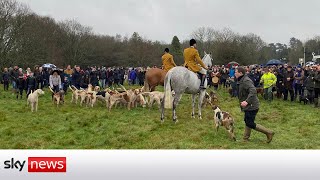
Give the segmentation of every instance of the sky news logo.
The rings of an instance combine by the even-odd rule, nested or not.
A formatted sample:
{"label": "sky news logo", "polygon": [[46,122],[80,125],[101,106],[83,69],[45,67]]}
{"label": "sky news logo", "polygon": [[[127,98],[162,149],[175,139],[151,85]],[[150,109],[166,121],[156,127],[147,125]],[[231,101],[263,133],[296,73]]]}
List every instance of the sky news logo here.
{"label": "sky news logo", "polygon": [[25,166],[27,166],[29,174],[30,173],[65,173],[66,171],[67,166],[66,161],[66,157],[28,157],[28,164],[26,164],[26,161],[14,160],[16,159],[12,158],[9,160],[4,161],[4,169],[9,170],[16,170],[20,172],[24,170]]}

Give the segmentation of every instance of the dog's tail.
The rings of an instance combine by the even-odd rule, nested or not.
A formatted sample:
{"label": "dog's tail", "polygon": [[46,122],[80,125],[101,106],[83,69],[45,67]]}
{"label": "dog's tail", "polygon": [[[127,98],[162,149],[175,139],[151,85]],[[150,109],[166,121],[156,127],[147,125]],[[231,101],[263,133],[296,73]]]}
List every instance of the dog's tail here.
{"label": "dog's tail", "polygon": [[127,92],[126,88],[122,85],[120,83],[119,86],[126,92]]}
{"label": "dog's tail", "polygon": [[69,84],[69,88],[72,92],[76,92],[74,91],[78,90],[74,85],[70,86]]}
{"label": "dog's tail", "polygon": [[145,96],[150,96],[151,93],[149,92],[142,92],[141,94]]}
{"label": "dog's tail", "polygon": [[49,89],[52,93],[56,94],[55,93],[49,85]]}
{"label": "dog's tail", "polygon": [[172,109],[172,98],[171,83],[171,79],[172,73],[173,72],[169,71],[166,76],[165,78],[164,85],[165,92],[164,95],[164,100],[163,98],[164,103],[164,107],[167,109]]}
{"label": "dog's tail", "polygon": [[74,90],[69,84],[69,88],[73,93],[74,91]]}

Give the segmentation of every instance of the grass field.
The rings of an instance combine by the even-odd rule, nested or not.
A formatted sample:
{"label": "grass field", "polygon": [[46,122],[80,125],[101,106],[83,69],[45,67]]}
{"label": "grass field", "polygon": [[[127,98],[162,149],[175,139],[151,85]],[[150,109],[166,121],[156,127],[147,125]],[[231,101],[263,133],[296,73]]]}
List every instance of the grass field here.
{"label": "grass field", "polygon": [[70,103],[71,96],[69,92],[66,98],[66,104],[58,108],[52,105],[50,92],[46,90],[46,94],[40,98],[39,111],[31,114],[30,107],[26,107],[26,98],[17,100],[10,92],[3,92],[1,88],[0,97],[0,149],[320,149],[320,109],[316,109],[309,105],[305,105],[277,100],[269,104],[260,98],[261,105],[256,122],[274,130],[276,134],[271,144],[265,144],[266,136],[253,130],[250,143],[241,142],[244,128],[243,115],[240,111],[237,98],[230,98],[223,88],[218,91],[221,109],[230,112],[236,121],[235,133],[237,138],[236,142],[230,140],[225,129],[221,128],[217,134],[213,129],[213,111],[208,107],[203,110],[203,120],[191,119],[191,95],[184,95],[178,107],[179,124],[174,124],[171,119],[171,111],[167,109],[165,123],[160,124],[160,113],[156,106],[151,109],[139,107],[130,111],[120,107],[108,112],[101,102],[93,108],[82,107]]}

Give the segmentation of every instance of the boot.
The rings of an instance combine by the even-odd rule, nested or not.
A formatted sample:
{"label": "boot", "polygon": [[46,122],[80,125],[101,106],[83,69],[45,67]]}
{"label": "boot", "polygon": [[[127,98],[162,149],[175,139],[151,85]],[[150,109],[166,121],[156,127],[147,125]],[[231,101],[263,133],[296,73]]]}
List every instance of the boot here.
{"label": "boot", "polygon": [[250,136],[251,132],[251,128],[250,128],[246,126],[245,128],[243,140],[246,142],[249,141]]}
{"label": "boot", "polygon": [[256,128],[255,130],[265,134],[267,137],[267,143],[270,143],[272,140],[274,134],[276,134],[272,131],[258,124],[257,123]]}
{"label": "boot", "polygon": [[202,75],[201,78],[200,89],[206,89],[204,86],[205,81],[206,77],[206,75]]}
{"label": "boot", "polygon": [[314,98],[314,106],[315,108],[319,107],[319,103],[318,98]]}

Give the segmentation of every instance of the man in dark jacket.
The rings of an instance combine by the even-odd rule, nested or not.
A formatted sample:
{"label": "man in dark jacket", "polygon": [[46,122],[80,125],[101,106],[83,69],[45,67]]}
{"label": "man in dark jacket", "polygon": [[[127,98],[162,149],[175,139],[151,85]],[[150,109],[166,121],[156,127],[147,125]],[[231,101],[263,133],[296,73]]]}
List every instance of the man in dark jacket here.
{"label": "man in dark jacket", "polygon": [[92,69],[90,73],[90,82],[93,87],[98,86],[99,85],[98,80],[99,82],[98,77],[99,76],[97,70],[96,72],[96,68],[92,68]]}
{"label": "man in dark jacket", "polygon": [[277,92],[277,98],[280,99],[282,98],[282,95],[284,91],[284,83],[283,78],[284,80],[283,74],[282,74],[280,69],[278,70],[277,70],[275,74],[277,78],[276,88]]}
{"label": "man in dark jacket", "polygon": [[320,65],[318,65],[317,68],[317,72],[316,72],[314,77],[312,78],[314,82],[314,89],[315,97],[314,102],[315,100],[315,106],[316,108],[319,107],[319,101],[318,97],[319,99],[320,89]]}
{"label": "man in dark jacket", "polygon": [[124,81],[125,71],[123,67],[121,67],[120,70],[120,84],[123,85],[124,83]]}
{"label": "man in dark jacket", "polygon": [[36,78],[34,77],[34,73],[30,73],[28,77],[27,78],[26,82],[27,94],[27,99],[32,90],[32,92],[34,92],[36,88]]}
{"label": "man in dark jacket", "polygon": [[78,66],[76,66],[74,73],[72,75],[72,85],[73,85],[78,89],[80,89],[81,85],[82,78],[82,74],[80,72],[80,67]]}
{"label": "man in dark jacket", "polygon": [[99,74],[100,84],[102,89],[105,89],[106,85],[106,69],[104,66],[101,70],[100,68]]}
{"label": "man in dark jacket", "polygon": [[109,67],[106,73],[106,77],[108,82],[107,85],[108,83],[108,87],[112,87],[114,81],[114,77],[113,70],[112,71],[110,67]]}
{"label": "man in dark jacket", "polygon": [[4,68],[4,71],[2,75],[2,79],[4,86],[4,91],[8,91],[9,85],[10,76],[7,68]]}
{"label": "man in dark jacket", "polygon": [[13,91],[17,92],[18,91],[17,82],[18,80],[19,82],[19,73],[18,66],[14,66],[14,68],[11,72],[11,76]]}
{"label": "man in dark jacket", "polygon": [[240,103],[241,110],[245,112],[244,120],[246,125],[243,139],[245,140],[243,141],[248,141],[250,137],[251,132],[251,128],[259,132],[264,133],[267,137],[267,143],[271,143],[274,133],[274,132],[260,125],[255,123],[255,118],[259,110],[259,101],[257,95],[256,89],[252,81],[248,76],[245,69],[241,67],[240,67],[236,69],[235,75],[238,80],[239,88],[239,93],[238,95]]}
{"label": "man in dark jacket", "polygon": [[284,90],[284,100],[287,101],[288,99],[288,92],[290,92],[291,100],[292,101],[294,101],[294,94],[293,87],[294,75],[294,71],[293,73],[292,68],[291,66],[287,66],[287,70],[284,74],[284,85],[285,89]]}
{"label": "man in dark jacket", "polygon": [[21,68],[18,71],[18,78],[16,80],[16,85],[17,89],[16,94],[17,92],[16,98],[18,99],[20,93],[20,99],[22,99],[23,92],[24,88],[25,90],[26,82],[24,78],[24,75]]}
{"label": "man in dark jacket", "polygon": [[317,71],[317,66],[313,66],[312,69],[310,69],[306,71],[305,72],[305,76],[306,78],[304,83],[307,91],[308,91],[307,96],[308,100],[309,98],[310,103],[313,103],[314,101],[314,83],[313,79]]}
{"label": "man in dark jacket", "polygon": [[114,77],[114,84],[119,86],[120,80],[120,72],[119,68],[116,68],[114,71],[113,75]]}

